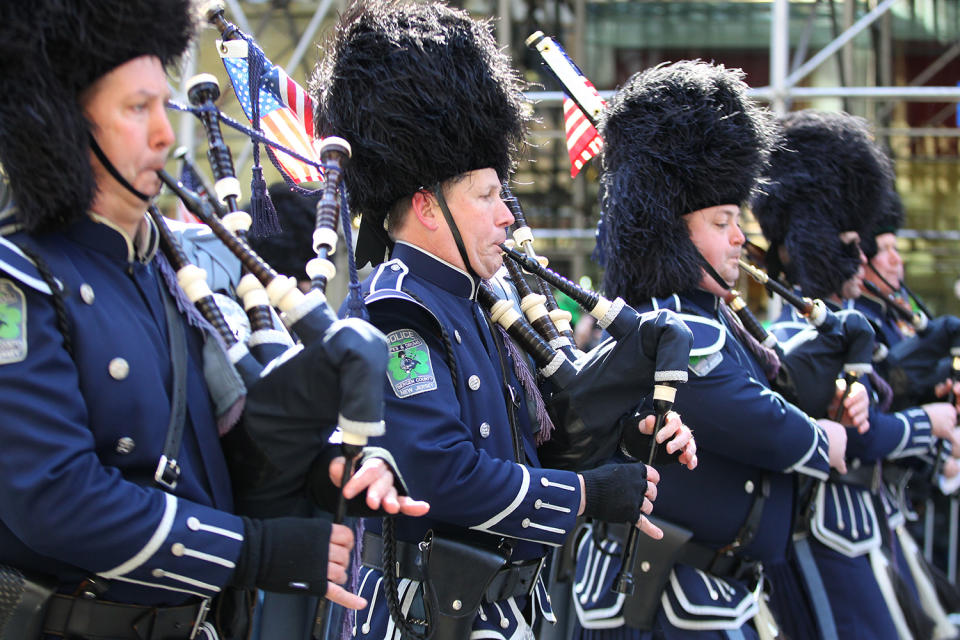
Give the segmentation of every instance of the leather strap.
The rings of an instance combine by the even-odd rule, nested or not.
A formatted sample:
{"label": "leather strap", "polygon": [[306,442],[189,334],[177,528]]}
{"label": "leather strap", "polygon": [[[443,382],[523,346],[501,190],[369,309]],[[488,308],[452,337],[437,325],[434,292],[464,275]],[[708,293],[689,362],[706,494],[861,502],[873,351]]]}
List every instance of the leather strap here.
{"label": "leather strap", "polygon": [[[525,596],[531,593],[544,562],[542,558],[510,564],[497,572],[484,594],[485,602],[496,602],[512,597]],[[394,569],[400,578],[423,581],[424,577],[420,559],[420,552],[417,544],[397,541],[397,565]],[[387,570],[382,565],[382,556],[383,542],[381,536],[365,530],[361,555],[363,564],[369,567]]]}
{"label": "leather strap", "polygon": [[455,241],[458,251],[464,263],[465,268],[470,275],[479,281],[480,279],[470,263],[467,252],[457,225],[452,216],[442,191],[442,184],[438,183],[433,187],[433,191],[439,206]]}
{"label": "leather strap", "polygon": [[90,146],[96,156],[102,165],[118,183],[139,199],[145,202],[151,202],[151,197],[141,192],[132,186],[119,172],[102,150],[92,134],[90,136]]}
{"label": "leather strap", "polygon": [[43,627],[44,633],[67,637],[81,637],[91,640],[184,640],[189,638],[196,623],[205,612],[204,603],[173,607],[154,607],[117,603],[57,594],[50,599]]}
{"label": "leather strap", "polygon": [[762,471],[758,488],[756,487],[754,498],[747,516],[733,541],[718,551],[717,554],[729,554],[749,545],[755,537],[762,517],[763,508],[770,492],[770,481],[768,473]]}
{"label": "leather strap", "polygon": [[164,305],[170,350],[172,373],[172,393],[170,419],[167,429],[164,447],[154,477],[155,482],[166,490],[172,491],[176,487],[180,474],[180,469],[177,460],[181,446],[186,414],[186,371],[187,347],[184,326],[172,297],[161,283],[160,292]]}

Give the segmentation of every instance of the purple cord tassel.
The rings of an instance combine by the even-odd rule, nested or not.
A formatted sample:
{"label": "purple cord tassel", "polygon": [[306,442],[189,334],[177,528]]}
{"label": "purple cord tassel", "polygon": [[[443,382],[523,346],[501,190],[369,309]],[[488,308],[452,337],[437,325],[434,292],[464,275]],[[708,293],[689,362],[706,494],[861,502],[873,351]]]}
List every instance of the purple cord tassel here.
{"label": "purple cord tassel", "polygon": [[512,361],[515,373],[529,400],[533,402],[539,427],[534,440],[538,446],[548,441],[555,427],[546,409],[542,396],[530,370],[526,364],[526,356],[522,353],[503,328],[497,325]]}
{"label": "purple cord tassel", "polygon": [[[365,528],[363,518],[358,518],[354,527],[355,539],[355,543],[352,555],[352,562],[348,589],[351,593],[358,594],[359,584],[359,572],[362,561],[362,542]],[[353,635],[353,628],[357,613],[354,609],[346,609],[342,619],[341,632],[341,640],[349,640]]]}
{"label": "purple cord tassel", "polygon": [[878,399],[878,408],[883,412],[887,412],[891,405],[893,398],[893,391],[889,384],[878,374],[872,370],[867,375],[871,385],[877,393]]}
{"label": "purple cord tassel", "polygon": [[776,379],[780,366],[779,356],[771,349],[762,345],[746,330],[738,319],[725,303],[721,301],[718,308],[726,321],[727,325],[744,347],[748,349],[758,361],[769,381]]}
{"label": "purple cord tassel", "polygon": [[267,192],[267,186],[262,173],[262,167],[258,165],[252,168],[250,214],[253,221],[251,235],[258,237],[274,235],[281,232],[281,228],[276,210]]}
{"label": "purple cord tassel", "polygon": [[[193,303],[187,298],[185,293],[179,285],[176,274],[166,257],[161,251],[155,255],[153,263],[158,267],[167,289],[173,297],[180,314],[186,318],[188,324],[202,331],[207,339],[214,339],[217,345],[224,353],[224,361],[229,362],[226,352],[226,348],[220,336],[213,327],[202,315]],[[245,404],[245,394],[241,396],[217,416],[218,435],[223,436],[233,428],[242,415]]]}

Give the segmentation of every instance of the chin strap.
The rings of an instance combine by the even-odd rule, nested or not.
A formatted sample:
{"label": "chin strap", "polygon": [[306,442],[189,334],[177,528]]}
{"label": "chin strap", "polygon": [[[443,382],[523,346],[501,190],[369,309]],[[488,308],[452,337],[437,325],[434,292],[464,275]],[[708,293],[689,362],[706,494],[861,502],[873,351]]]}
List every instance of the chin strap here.
{"label": "chin strap", "polygon": [[731,287],[719,274],[699,251],[697,251],[699,260],[704,270],[722,289],[726,291],[731,289]]}
{"label": "chin strap", "polygon": [[118,183],[139,199],[148,203],[152,201],[151,197],[141,192],[132,186],[119,172],[107,157],[98,144],[92,134],[90,136],[90,144],[91,148],[101,164]]}
{"label": "chin strap", "polygon": [[461,235],[449,209],[442,192],[442,185],[438,182],[433,188],[436,199],[455,241],[459,253],[465,266],[466,271],[479,282],[481,279],[472,266],[469,260]]}

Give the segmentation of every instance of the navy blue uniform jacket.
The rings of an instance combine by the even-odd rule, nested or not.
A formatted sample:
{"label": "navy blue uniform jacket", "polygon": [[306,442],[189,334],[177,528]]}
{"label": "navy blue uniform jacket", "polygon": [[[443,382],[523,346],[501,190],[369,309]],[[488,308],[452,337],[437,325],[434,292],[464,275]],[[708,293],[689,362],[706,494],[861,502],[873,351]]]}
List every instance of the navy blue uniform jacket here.
{"label": "navy blue uniform jacket", "polygon": [[57,576],[66,592],[82,578],[96,573],[110,580],[106,600],[147,604],[174,604],[195,596],[214,596],[232,575],[243,539],[243,525],[232,511],[231,489],[201,365],[202,332],[184,322],[188,344],[186,419],[179,461],[183,473],[174,491],[163,491],[152,480],[164,445],[171,404],[171,366],[162,296],[169,295],[155,265],[156,230],[146,218],[135,243],[106,221],[86,216],[63,232],[26,237],[18,234],[9,239],[29,246],[45,260],[62,287],[74,357],[65,350],[49,291],[32,265],[6,238],[0,244],[0,286],[5,323],[0,360],[0,438],[4,451],[0,459],[0,562]]}

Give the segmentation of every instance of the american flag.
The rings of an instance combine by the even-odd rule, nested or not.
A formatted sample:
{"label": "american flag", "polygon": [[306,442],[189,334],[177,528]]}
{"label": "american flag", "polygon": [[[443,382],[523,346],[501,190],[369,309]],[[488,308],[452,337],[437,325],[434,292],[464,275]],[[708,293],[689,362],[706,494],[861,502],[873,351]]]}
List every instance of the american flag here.
{"label": "american flag", "polygon": [[[309,94],[280,68],[272,64],[253,42],[233,40],[226,44],[246,43],[246,47],[219,47],[224,64],[239,101],[248,119],[252,119],[252,106],[249,88],[249,56],[259,56],[262,60],[262,73],[259,94],[260,128],[266,136],[288,148],[319,163],[319,158],[313,147],[313,101]],[[279,151],[275,151],[277,160],[289,178],[298,184],[305,182],[319,182],[323,179],[320,170]]]}
{"label": "american flag", "polygon": [[[564,121],[567,147],[571,165],[571,177],[575,178],[586,162],[599,153],[602,149],[602,139],[596,128],[593,126],[573,100],[565,96],[563,102]],[[599,96],[592,84],[585,80],[591,90]]]}

